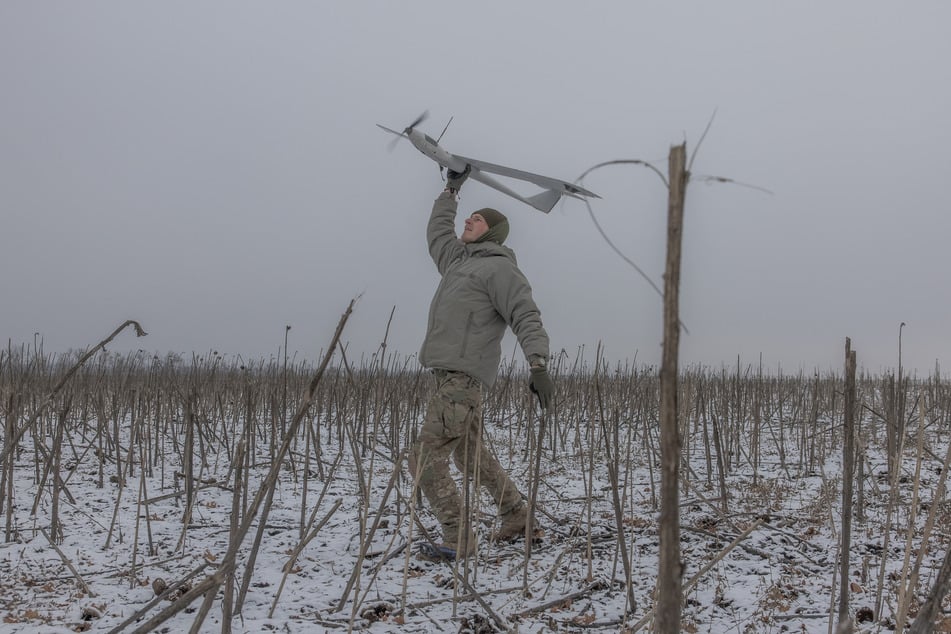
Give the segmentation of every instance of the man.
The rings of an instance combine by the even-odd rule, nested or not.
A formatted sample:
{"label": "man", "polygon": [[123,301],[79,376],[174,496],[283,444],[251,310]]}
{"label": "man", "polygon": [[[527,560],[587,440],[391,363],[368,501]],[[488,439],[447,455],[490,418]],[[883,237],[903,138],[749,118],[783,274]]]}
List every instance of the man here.
{"label": "man", "polygon": [[455,235],[456,195],[471,170],[468,164],[463,172],[448,171],[446,189],[436,198],[427,229],[428,248],[442,278],[431,304],[427,332],[420,353],[420,362],[434,372],[437,385],[411,453],[410,468],[442,527],[442,543],[436,551],[424,544],[422,554],[447,559],[474,554],[477,539],[470,525],[469,504],[464,503],[449,470],[450,455],[462,473],[485,487],[496,502],[501,522],[493,538],[499,540],[513,540],[524,534],[529,515],[521,494],[482,440],[482,388],[494,385],[501,356],[501,343],[506,327],[511,327],[530,365],[530,388],[537,394],[542,409],[550,409],[555,388],[546,366],[549,355],[549,340],[526,278],[517,266],[513,251],[503,245],[510,229],[507,219],[498,210],[484,208],[467,217],[461,238]]}

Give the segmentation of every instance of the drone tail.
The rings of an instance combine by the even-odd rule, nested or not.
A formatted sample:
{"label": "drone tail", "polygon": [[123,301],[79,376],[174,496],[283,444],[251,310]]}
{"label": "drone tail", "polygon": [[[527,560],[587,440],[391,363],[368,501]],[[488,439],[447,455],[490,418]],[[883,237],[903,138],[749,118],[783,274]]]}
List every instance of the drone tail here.
{"label": "drone tail", "polygon": [[549,213],[561,197],[563,192],[555,190],[546,190],[536,195],[525,198],[525,202],[542,212]]}

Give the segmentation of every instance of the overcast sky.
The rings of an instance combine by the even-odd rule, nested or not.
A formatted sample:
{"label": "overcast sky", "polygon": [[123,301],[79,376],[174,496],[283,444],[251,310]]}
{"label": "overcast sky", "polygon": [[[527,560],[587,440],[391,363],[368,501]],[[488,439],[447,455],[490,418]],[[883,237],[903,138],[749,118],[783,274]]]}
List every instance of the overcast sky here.
{"label": "overcast sky", "polygon": [[[951,206],[948,202],[951,173],[951,2],[546,2],[2,2],[0,13],[0,336],[16,345],[42,337],[48,353],[93,346],[126,318],[139,319],[150,336],[123,335],[111,349],[276,356],[290,324],[289,350],[310,359],[325,345],[350,298],[362,295],[345,334],[352,356],[377,350],[395,305],[388,350],[415,355],[424,334],[428,304],[439,278],[426,251],[424,231],[432,201],[443,187],[437,167],[405,142],[388,154],[389,137],[373,124],[401,129],[427,108],[432,117],[420,127],[434,137],[455,117],[441,144],[449,151],[571,181],[600,161],[637,158],[666,171],[669,146],[685,141],[691,154],[715,111],[713,124],[697,154],[687,194],[680,313],[691,334],[681,337],[681,365],[763,364],[786,372],[841,369],[846,335],[858,353],[859,365],[875,373],[897,365],[900,323],[905,365],[925,374],[951,366]],[[659,363],[662,302],[650,287],[604,243],[582,202],[568,200],[546,215],[474,182],[462,189],[460,212],[493,205],[510,216],[510,245],[531,282],[555,351],[592,355],[600,340],[609,359]],[[602,196],[593,212],[614,243],[661,285],[665,254],[666,188],[645,168],[618,165],[593,172],[583,184]],[[773,192],[704,180],[709,176],[729,178]]]}

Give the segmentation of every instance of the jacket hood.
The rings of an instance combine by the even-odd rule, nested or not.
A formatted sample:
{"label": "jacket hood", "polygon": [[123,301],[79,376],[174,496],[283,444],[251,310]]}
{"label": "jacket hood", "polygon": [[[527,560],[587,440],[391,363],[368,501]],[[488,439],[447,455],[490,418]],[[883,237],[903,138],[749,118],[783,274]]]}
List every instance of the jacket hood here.
{"label": "jacket hood", "polygon": [[490,257],[497,256],[509,258],[513,263],[517,264],[516,256],[513,250],[508,247],[492,242],[475,242],[464,245],[471,257]]}

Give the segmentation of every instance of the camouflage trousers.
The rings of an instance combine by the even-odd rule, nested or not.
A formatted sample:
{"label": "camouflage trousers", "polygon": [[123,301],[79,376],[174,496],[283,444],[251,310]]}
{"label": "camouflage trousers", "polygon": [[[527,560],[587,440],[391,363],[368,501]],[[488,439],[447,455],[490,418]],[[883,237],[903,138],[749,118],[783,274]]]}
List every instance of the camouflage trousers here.
{"label": "camouflage trousers", "polygon": [[465,477],[488,491],[496,503],[500,515],[505,515],[522,507],[522,496],[496,458],[487,450],[482,441],[482,403],[481,382],[461,372],[435,370],[437,389],[428,404],[426,413],[410,456],[410,469],[442,527],[444,543],[454,543],[459,539],[467,539],[472,533],[470,525],[471,510],[476,506],[474,499],[464,501],[449,470],[449,458],[452,457],[456,466]]}

